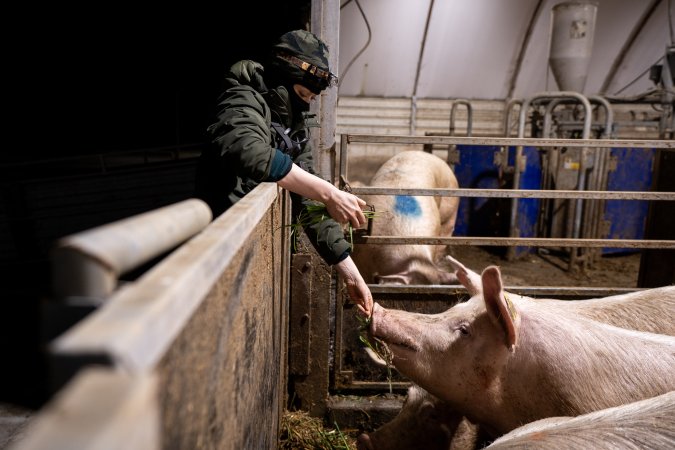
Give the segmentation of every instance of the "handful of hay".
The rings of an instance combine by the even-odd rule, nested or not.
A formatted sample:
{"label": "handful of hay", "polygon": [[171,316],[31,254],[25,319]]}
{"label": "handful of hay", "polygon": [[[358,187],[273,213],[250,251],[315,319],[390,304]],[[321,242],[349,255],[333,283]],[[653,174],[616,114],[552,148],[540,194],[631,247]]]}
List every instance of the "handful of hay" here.
{"label": "handful of hay", "polygon": [[374,337],[375,343],[371,343],[367,336],[366,332],[370,324],[372,317],[365,318],[358,314],[355,316],[361,324],[359,328],[359,339],[362,344],[380,359],[385,362],[387,370],[387,378],[389,385],[390,394],[393,393],[392,378],[391,370],[393,358],[391,351],[388,348],[385,343]]}
{"label": "handful of hay", "polygon": [[[293,249],[297,251],[297,240],[300,234],[305,227],[311,226],[322,222],[331,217],[328,213],[326,205],[320,202],[314,201],[305,201],[303,206],[305,206],[297,218],[297,222],[287,225],[291,227],[291,237],[293,244]],[[376,214],[375,210],[370,209],[368,210],[362,210],[367,220],[372,219]],[[353,228],[351,224],[346,225],[349,235],[349,243],[353,246]]]}

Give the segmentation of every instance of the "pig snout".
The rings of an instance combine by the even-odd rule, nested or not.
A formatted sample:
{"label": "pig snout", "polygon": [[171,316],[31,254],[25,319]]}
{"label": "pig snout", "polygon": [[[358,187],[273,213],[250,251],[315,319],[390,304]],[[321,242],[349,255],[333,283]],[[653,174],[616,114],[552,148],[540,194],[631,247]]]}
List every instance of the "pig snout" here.
{"label": "pig snout", "polygon": [[373,309],[369,333],[371,337],[379,339],[388,345],[402,347],[408,350],[416,351],[419,347],[412,337],[417,335],[414,321],[401,321],[392,310],[388,310],[375,302]]}
{"label": "pig snout", "polygon": [[357,439],[357,450],[375,450],[375,449],[368,434],[364,433],[362,433]]}

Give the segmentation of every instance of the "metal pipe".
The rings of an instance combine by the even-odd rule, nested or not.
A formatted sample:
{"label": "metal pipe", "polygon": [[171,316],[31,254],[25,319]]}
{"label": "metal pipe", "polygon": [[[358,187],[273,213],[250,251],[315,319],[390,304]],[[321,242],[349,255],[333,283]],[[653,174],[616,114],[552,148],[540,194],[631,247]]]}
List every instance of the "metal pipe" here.
{"label": "metal pipe", "polygon": [[[516,104],[522,108],[523,100],[521,99],[510,99],[505,106],[505,110],[503,126],[504,137],[508,138],[510,136],[511,126],[511,115]],[[500,146],[500,154],[501,156],[498,171],[498,178],[501,183],[505,172],[507,172],[508,164],[508,146]]]}
{"label": "metal pipe", "polygon": [[[552,173],[557,170],[559,162],[559,149],[552,148],[547,151],[546,160],[546,166],[542,165],[542,189],[550,189],[553,185],[552,181],[553,177]],[[552,110],[562,101],[559,99],[555,99],[547,105],[545,110],[542,134],[542,138],[550,138],[552,130]],[[549,202],[543,202],[541,206],[538,222],[538,228],[541,233],[548,232],[546,229],[546,219],[549,213]]]}
{"label": "metal pipe", "polygon": [[455,115],[457,106],[464,105],[467,109],[467,135],[469,138],[472,134],[472,106],[468,100],[459,99],[454,101],[451,107],[450,119],[449,130],[449,136],[453,136],[455,131]]}
{"label": "metal pipe", "polygon": [[[640,291],[645,289],[637,288],[617,288],[593,287],[540,286],[505,286],[504,289],[510,293],[521,295],[536,296],[586,296],[590,298],[621,294]],[[461,285],[400,285],[370,284],[369,287],[372,294],[444,294],[451,295],[459,293],[466,293],[466,289]]]}
{"label": "metal pipe", "polygon": [[[595,153],[595,160],[593,172],[593,180],[591,184],[591,189],[602,191],[606,189],[606,178],[604,174],[609,154],[609,149],[605,148],[599,148]],[[600,199],[600,201],[591,203],[589,208],[590,224],[590,232],[583,237],[592,238],[600,238],[600,223],[602,219],[605,203],[604,199]],[[589,101],[603,107],[605,112],[605,125],[600,139],[609,139],[612,133],[614,116],[612,107],[607,99],[598,95],[592,95],[588,97]],[[596,261],[600,253],[596,248],[589,255],[586,261],[587,265]]]}
{"label": "metal pipe", "polygon": [[131,270],[175,247],[203,229],[210,223],[212,216],[211,210],[206,203],[198,199],[191,199],[65,237],[58,240],[52,252],[52,275],[53,293],[57,298],[76,297],[90,298],[95,303],[103,301],[115,288],[118,276]]}
{"label": "metal pipe", "polygon": [[597,247],[647,249],[675,249],[675,241],[671,240],[605,239],[544,238],[510,238],[488,237],[425,237],[417,236],[413,237],[399,236],[369,236],[364,234],[354,236],[353,242],[359,244],[394,245],[404,244],[419,245],[475,246],[520,246],[543,247],[572,247],[576,248]]}
{"label": "metal pipe", "polygon": [[[590,135],[591,123],[591,107],[587,98],[580,93],[568,91],[561,91],[559,92],[545,92],[536,94],[524,101],[519,114],[519,121],[518,138],[524,138],[526,117],[530,104],[537,99],[573,98],[579,100],[583,105],[586,111],[586,115],[584,119],[583,139],[587,141]],[[521,163],[523,146],[519,145],[516,149],[515,163],[513,183],[513,188],[518,190],[520,182]],[[519,235],[519,231],[517,228],[517,213],[518,203],[516,198],[512,201],[509,225],[510,236],[515,237]],[[578,184],[578,189],[582,190],[586,183],[585,168],[586,148],[582,148],[580,160],[580,170]],[[581,213],[580,209],[582,206],[581,199],[577,199],[573,229],[573,236],[578,237],[581,220]],[[509,248],[507,254],[507,259],[512,260],[515,256],[515,248]]]}
{"label": "metal pipe", "polygon": [[416,96],[412,96],[414,97],[411,97],[411,108],[409,132],[410,135],[414,135],[416,127],[416,118],[417,104],[417,100]]}
{"label": "metal pipe", "polygon": [[353,194],[370,195],[399,195],[422,196],[447,196],[493,198],[568,198],[595,199],[638,200],[675,201],[675,192],[631,191],[588,191],[564,190],[512,189],[508,190],[498,189],[478,189],[458,188],[454,189],[436,188],[402,188],[368,187],[352,187]]}
{"label": "metal pipe", "polygon": [[340,140],[340,151],[339,156],[340,160],[338,182],[341,189],[345,187],[344,185],[348,180],[348,151],[347,140],[342,136]]}
{"label": "metal pipe", "polygon": [[505,112],[503,126],[504,136],[508,138],[510,134],[510,129],[511,115],[513,110],[516,105],[519,105],[522,109],[523,99],[513,98],[515,99],[510,99],[507,103],[505,107]]}
{"label": "metal pipe", "polygon": [[480,137],[452,137],[441,135],[416,136],[412,135],[344,134],[348,143],[415,144],[447,145],[452,144],[460,145],[509,146],[536,146],[540,147],[555,146],[580,147],[646,147],[675,150],[675,140],[620,139],[599,140],[595,139],[558,139],[524,138]]}
{"label": "metal pipe", "polygon": [[[603,148],[594,153],[594,159],[592,175],[590,186],[592,189],[601,190],[599,186],[602,171],[604,166],[603,159],[607,156]],[[596,237],[599,226],[599,205],[596,203],[591,203],[587,208],[587,217],[590,217],[589,226],[584,228],[585,237]],[[613,119],[613,112],[607,100],[598,96],[590,96],[588,101],[599,103],[605,107],[605,117],[606,121],[605,125],[603,138],[608,138],[612,127]],[[552,126],[552,111],[565,100],[557,99],[552,101],[547,105],[544,116],[543,133],[543,138],[550,138]],[[542,182],[542,186],[545,190],[550,187],[550,178],[551,174],[557,165],[558,158],[555,158],[556,164],[553,164],[554,156],[551,151],[548,161],[548,164],[544,173]],[[546,215],[547,204],[542,207],[542,215]],[[584,261],[587,265],[591,263],[590,259],[594,256],[590,256]],[[541,229],[543,226],[543,220],[538,221]]]}
{"label": "metal pipe", "polygon": [[542,135],[543,138],[550,138],[551,133],[552,129],[552,112],[555,107],[562,102],[562,99],[555,99],[548,103],[545,110],[543,126]]}

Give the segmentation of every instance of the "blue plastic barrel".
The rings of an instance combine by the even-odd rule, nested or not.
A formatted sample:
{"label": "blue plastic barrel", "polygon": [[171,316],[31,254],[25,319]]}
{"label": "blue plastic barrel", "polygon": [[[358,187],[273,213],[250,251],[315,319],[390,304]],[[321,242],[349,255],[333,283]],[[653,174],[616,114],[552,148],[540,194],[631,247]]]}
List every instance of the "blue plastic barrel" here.
{"label": "blue plastic barrel", "polygon": [[[616,170],[608,172],[607,185],[607,191],[651,191],[655,150],[642,148],[611,148],[610,153],[616,160]],[[609,233],[607,237],[611,239],[644,239],[645,225],[648,212],[649,202],[640,200],[609,200],[605,202],[604,215],[604,220],[609,222]],[[620,248],[603,248],[603,254],[612,254],[636,252],[640,249]]]}

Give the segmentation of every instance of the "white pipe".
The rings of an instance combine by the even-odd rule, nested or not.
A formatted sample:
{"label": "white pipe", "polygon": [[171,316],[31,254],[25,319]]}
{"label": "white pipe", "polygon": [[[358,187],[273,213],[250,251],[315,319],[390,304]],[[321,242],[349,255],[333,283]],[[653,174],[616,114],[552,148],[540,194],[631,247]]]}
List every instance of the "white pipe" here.
{"label": "white pipe", "polygon": [[206,227],[212,219],[212,213],[206,203],[198,199],[191,199],[65,237],[57,241],[56,245],[52,252],[52,279],[53,293],[57,298],[74,297],[84,297],[97,299],[101,301],[111,294],[117,283],[118,276],[135,268],[180,244]]}

